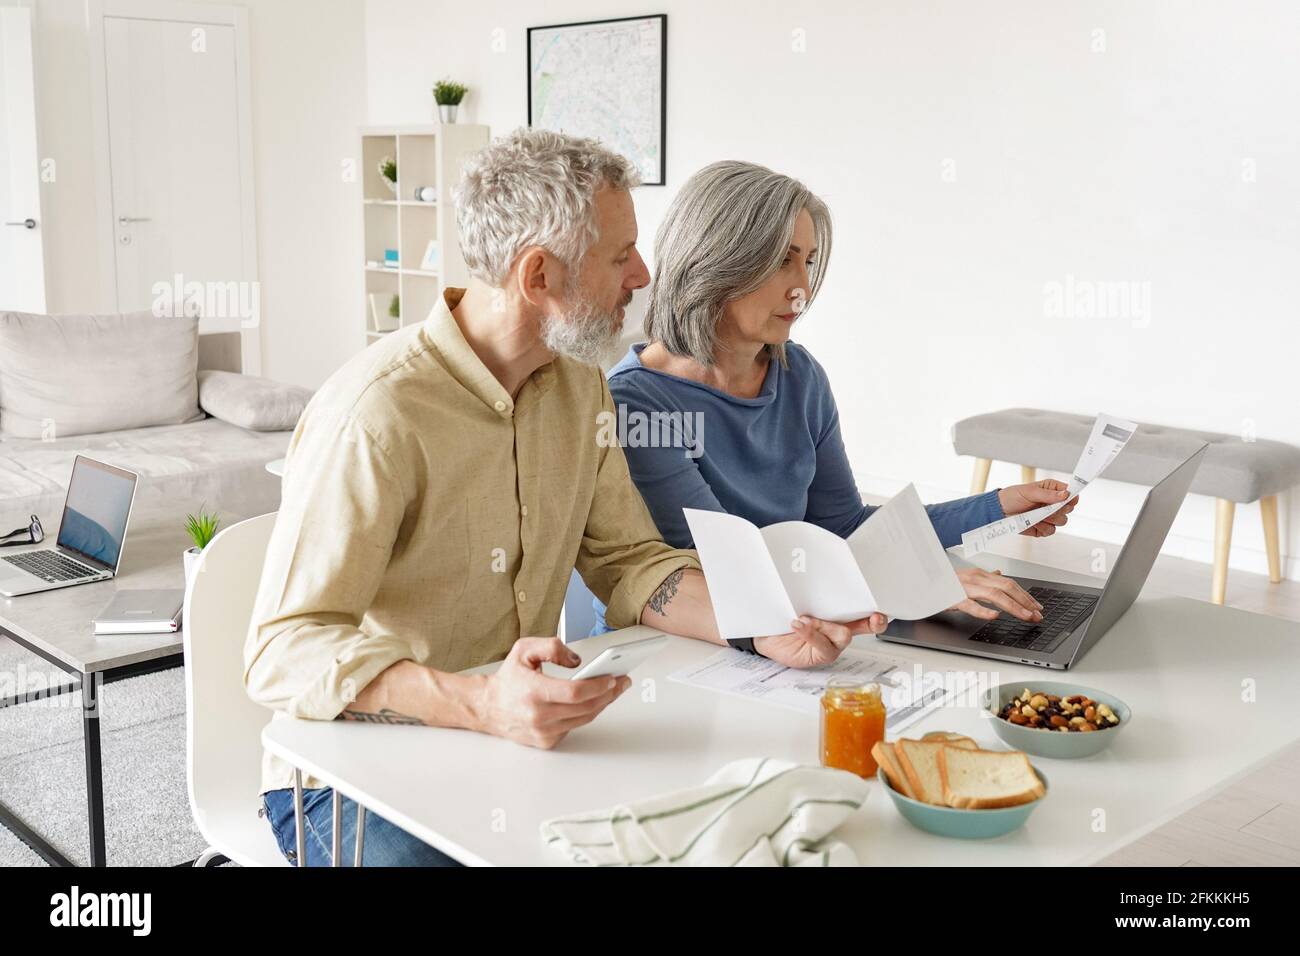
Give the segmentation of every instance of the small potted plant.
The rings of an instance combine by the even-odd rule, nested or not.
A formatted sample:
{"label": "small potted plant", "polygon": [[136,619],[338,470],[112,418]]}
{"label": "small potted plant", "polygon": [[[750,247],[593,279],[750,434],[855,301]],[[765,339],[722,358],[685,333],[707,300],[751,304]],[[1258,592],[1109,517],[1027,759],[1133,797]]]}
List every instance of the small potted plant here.
{"label": "small potted plant", "polygon": [[397,294],[392,294],[386,311],[386,315],[378,317],[376,321],[376,331],[383,332],[389,332],[397,330],[400,326],[400,317],[401,313],[400,298]]}
{"label": "small potted plant", "polygon": [[380,161],[378,165],[378,170],[384,183],[391,192],[396,196],[398,187],[397,180],[397,167],[396,163],[391,156],[385,155]]}
{"label": "small potted plant", "polygon": [[187,514],[186,519],[186,531],[195,546],[183,552],[186,587],[188,588],[202,551],[210,542],[218,531],[220,520],[216,515],[200,509],[198,514]]}
{"label": "small potted plant", "polygon": [[468,87],[463,84],[446,79],[437,82],[433,89],[433,95],[438,108],[441,122],[450,124],[456,122],[457,112],[459,105],[468,91]]}

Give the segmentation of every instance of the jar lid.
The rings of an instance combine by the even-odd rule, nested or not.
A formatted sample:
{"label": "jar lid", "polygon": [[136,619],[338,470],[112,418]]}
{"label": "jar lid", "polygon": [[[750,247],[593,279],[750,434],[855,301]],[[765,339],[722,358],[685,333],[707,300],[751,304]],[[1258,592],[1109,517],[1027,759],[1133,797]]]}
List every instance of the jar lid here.
{"label": "jar lid", "polygon": [[881,686],[877,683],[864,683],[861,679],[849,676],[836,676],[827,681],[822,700],[846,707],[860,706],[881,701]]}

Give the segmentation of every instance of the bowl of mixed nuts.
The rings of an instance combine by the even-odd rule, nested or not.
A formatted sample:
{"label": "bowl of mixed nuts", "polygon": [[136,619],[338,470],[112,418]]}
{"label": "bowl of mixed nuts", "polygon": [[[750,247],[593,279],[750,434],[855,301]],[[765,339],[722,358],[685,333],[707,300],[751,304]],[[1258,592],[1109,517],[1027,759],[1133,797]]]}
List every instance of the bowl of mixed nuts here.
{"label": "bowl of mixed nuts", "polygon": [[983,696],[983,708],[998,736],[1013,747],[1038,756],[1067,759],[1089,756],[1104,750],[1131,721],[1133,712],[1123,701],[1097,690],[1066,682],[1034,681],[1030,683],[1004,684],[986,691]]}

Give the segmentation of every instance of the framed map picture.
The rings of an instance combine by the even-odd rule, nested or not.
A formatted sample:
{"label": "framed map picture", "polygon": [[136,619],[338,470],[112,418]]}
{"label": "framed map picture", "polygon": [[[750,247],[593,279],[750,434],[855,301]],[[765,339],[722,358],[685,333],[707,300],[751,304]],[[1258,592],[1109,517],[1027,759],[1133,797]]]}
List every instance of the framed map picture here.
{"label": "framed map picture", "polygon": [[634,162],[646,186],[665,184],[666,70],[666,14],[527,28],[528,80],[528,125],[593,138]]}

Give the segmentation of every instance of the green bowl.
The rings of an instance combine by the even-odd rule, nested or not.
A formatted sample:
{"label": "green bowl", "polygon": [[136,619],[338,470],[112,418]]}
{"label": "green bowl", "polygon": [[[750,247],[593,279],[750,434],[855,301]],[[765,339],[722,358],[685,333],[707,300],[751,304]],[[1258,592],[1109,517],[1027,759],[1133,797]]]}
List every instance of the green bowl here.
{"label": "green bowl", "polygon": [[[1090,756],[1106,749],[1131,722],[1132,710],[1126,703],[1111,695],[1075,683],[1031,680],[1013,684],[1005,683],[985,691],[981,700],[981,706],[996,735],[1013,748],[1037,756],[1055,759],[1072,759]],[[1013,724],[996,716],[1003,706],[1015,698],[1025,687],[1063,697],[1081,694],[1110,707],[1120,721],[1118,725],[1089,733],[1067,733]]]}
{"label": "green bowl", "polygon": [[894,789],[882,769],[878,770],[878,778],[903,817],[918,828],[938,835],[966,839],[985,839],[1001,836],[1022,827],[1034,809],[1047,797],[1048,781],[1038,768],[1032,768],[1044,786],[1044,795],[1038,799],[1018,806],[996,809],[958,809],[932,805],[911,798]]}

